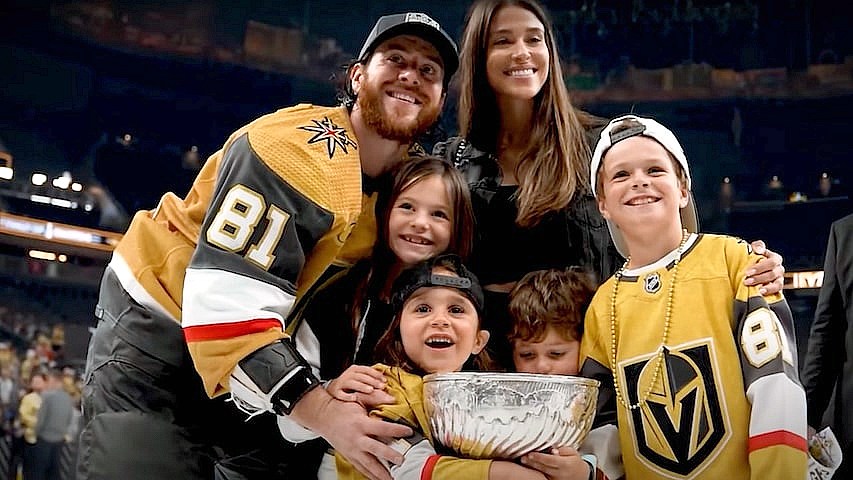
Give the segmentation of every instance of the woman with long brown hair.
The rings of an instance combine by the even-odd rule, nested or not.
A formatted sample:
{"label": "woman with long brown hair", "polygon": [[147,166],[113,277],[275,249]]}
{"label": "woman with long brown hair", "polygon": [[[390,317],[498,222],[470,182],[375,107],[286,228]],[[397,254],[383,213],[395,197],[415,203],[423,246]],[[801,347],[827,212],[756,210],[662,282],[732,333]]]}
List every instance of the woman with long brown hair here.
{"label": "woman with long brown hair", "polygon": [[[459,136],[437,144],[433,152],[450,160],[462,171],[470,187],[477,228],[470,266],[483,282],[487,297],[489,327],[497,360],[509,366],[509,350],[504,334],[508,329],[507,293],[524,274],[537,270],[578,266],[590,272],[599,283],[610,277],[624,260],[615,248],[588,185],[590,156],[599,129],[605,122],[574,107],[566,87],[551,20],[543,7],[536,0],[476,0],[468,10],[461,42],[460,64],[456,80],[459,93]],[[775,293],[782,287],[781,256],[768,251],[768,258],[756,265],[753,280]]]}

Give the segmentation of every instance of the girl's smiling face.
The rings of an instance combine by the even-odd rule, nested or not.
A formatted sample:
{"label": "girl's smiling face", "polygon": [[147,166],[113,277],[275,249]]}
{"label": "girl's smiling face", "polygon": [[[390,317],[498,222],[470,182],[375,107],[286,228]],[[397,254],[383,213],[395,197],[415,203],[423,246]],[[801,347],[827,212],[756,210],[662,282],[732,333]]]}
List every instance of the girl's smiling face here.
{"label": "girl's smiling face", "polygon": [[403,190],[393,203],[388,222],[388,240],[389,248],[406,267],[442,253],[448,248],[452,234],[453,218],[452,206],[445,182],[440,175],[431,175],[420,180]]}
{"label": "girl's smiling face", "polygon": [[[431,286],[418,289],[406,301],[400,314],[400,333],[404,351],[408,358],[426,373],[439,373],[459,371],[472,354],[478,354],[485,346],[489,337],[489,332],[480,329],[479,315],[475,307],[468,297],[455,288]],[[445,268],[436,268],[432,272],[440,275],[457,276]]]}

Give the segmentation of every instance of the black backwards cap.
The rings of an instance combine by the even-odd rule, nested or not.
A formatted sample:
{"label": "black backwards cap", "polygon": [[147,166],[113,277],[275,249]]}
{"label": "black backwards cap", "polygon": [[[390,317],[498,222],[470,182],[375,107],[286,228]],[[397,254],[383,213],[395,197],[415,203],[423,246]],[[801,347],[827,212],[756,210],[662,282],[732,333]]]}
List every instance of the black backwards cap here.
{"label": "black backwards cap", "polygon": [[446,85],[459,66],[458,50],[454,41],[442,28],[439,23],[426,14],[418,12],[405,13],[388,15],[380,17],[368,36],[362,48],[358,58],[363,61],[372,53],[377,45],[391,37],[401,35],[411,35],[419,37],[431,43],[439,53],[444,64],[444,81]]}
{"label": "black backwards cap", "polygon": [[[391,303],[395,314],[399,314],[408,298],[417,290],[423,287],[447,287],[457,289],[471,300],[481,319],[485,314],[485,304],[483,291],[477,277],[464,266],[460,258],[454,254],[443,254],[421,262],[401,272],[397,279],[393,282],[391,297]],[[443,267],[455,273],[456,276],[436,274],[432,271],[438,267]]]}

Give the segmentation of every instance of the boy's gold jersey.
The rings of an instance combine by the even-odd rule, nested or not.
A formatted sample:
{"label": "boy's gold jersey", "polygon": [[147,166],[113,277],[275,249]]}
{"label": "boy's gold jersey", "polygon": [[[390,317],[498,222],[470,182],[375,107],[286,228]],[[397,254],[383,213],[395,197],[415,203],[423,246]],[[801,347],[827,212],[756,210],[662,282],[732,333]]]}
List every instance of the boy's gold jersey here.
{"label": "boy's gold jersey", "polygon": [[[660,357],[675,252],[649,267],[626,273],[619,281],[615,303],[615,333],[612,329],[611,306],[615,277],[600,287],[587,313],[581,351],[582,375],[602,380],[598,418],[618,422],[626,478],[721,479],[804,479],[806,464],[806,425],[805,396],[797,375],[796,346],[790,309],[781,295],[762,297],[757,288],[744,286],[745,270],[759,259],[744,241],[728,236],[700,235],[691,238],[679,263],[672,297],[670,330]],[[615,372],[622,397],[630,404],[642,403],[639,408],[629,409],[615,401],[612,373],[612,339],[616,342]]]}

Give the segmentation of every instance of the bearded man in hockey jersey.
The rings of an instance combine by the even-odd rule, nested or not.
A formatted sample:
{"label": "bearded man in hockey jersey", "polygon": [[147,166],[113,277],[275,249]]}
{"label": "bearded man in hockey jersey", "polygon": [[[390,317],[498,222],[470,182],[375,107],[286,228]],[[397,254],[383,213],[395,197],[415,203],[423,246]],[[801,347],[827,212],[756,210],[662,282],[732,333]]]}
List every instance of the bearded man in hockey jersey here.
{"label": "bearded man in hockey jersey", "polygon": [[[78,459],[78,479],[145,479],[280,478],[282,464],[299,465],[294,448],[280,437],[276,419],[288,418],[324,438],[370,478],[390,478],[380,461],[401,462],[402,456],[375,438],[408,436],[409,428],[368,417],[361,405],[331,399],[285,332],[287,317],[298,301],[333,268],[348,265],[369,254],[376,234],[374,207],[376,178],[405,157],[413,139],[437,121],[449,80],[458,66],[457,47],[437,22],[423,13],[382,16],[369,35],[358,59],[348,71],[347,88],[356,98],[354,104],[330,107],[302,104],[266,115],[237,130],[207,161],[184,199],[167,192],[154,210],[137,212],[104,274],[96,314],[99,322],[89,348],[83,404],[85,422]],[[304,472],[316,472],[316,466],[305,465]],[[290,468],[290,478],[302,478]]]}

